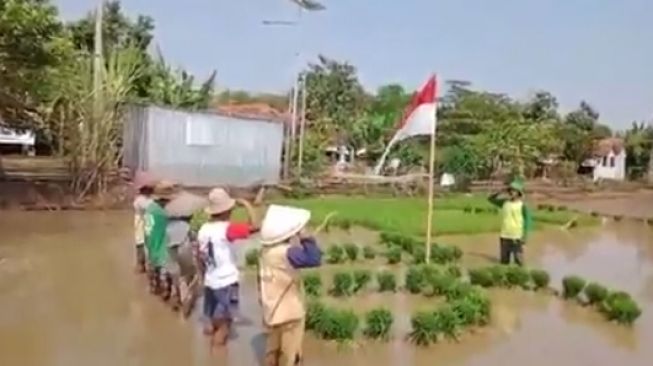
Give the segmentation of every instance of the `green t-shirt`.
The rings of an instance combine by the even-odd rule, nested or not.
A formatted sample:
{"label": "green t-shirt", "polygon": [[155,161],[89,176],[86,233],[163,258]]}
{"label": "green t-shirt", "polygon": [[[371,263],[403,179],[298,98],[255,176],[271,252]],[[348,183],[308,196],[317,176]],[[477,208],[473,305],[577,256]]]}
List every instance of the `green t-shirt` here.
{"label": "green t-shirt", "polygon": [[167,259],[167,235],[166,230],[168,219],[164,210],[157,202],[152,202],[146,207],[144,218],[145,224],[146,246],[148,259],[151,265],[158,267],[163,266]]}

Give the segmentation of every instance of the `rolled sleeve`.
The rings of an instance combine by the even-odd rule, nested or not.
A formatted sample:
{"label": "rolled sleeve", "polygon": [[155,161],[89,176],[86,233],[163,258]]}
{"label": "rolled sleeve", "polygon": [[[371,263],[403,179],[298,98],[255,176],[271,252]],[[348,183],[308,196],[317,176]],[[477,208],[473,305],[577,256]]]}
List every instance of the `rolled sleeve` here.
{"label": "rolled sleeve", "polygon": [[296,269],[317,267],[321,265],[322,253],[317,244],[314,238],[306,238],[301,240],[301,245],[290,247],[287,252],[287,257],[291,265]]}

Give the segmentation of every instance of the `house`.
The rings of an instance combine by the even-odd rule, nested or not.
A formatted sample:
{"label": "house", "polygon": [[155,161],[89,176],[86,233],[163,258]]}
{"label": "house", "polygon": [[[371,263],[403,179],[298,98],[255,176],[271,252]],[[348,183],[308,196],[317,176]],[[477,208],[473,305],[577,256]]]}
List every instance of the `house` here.
{"label": "house", "polygon": [[594,181],[605,179],[623,181],[626,177],[626,153],[623,139],[611,137],[600,140],[596,142],[591,159],[588,159],[584,165],[593,167],[593,177]]}
{"label": "house", "polygon": [[264,118],[259,118],[251,113],[223,112],[192,112],[153,106],[141,106],[133,105],[127,109],[123,134],[123,166],[131,171],[142,170],[149,171],[155,176],[176,181],[186,186],[205,187],[218,185],[243,186],[278,183],[281,170],[281,159],[283,140],[283,124]]}

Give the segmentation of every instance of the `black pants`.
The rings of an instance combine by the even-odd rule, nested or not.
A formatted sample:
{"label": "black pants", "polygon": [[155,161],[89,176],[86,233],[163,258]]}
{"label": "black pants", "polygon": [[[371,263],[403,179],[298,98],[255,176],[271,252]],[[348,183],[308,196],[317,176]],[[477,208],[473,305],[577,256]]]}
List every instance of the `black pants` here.
{"label": "black pants", "polygon": [[510,264],[511,260],[511,255],[517,265],[523,265],[523,243],[521,240],[513,239],[500,238],[500,260],[501,264]]}

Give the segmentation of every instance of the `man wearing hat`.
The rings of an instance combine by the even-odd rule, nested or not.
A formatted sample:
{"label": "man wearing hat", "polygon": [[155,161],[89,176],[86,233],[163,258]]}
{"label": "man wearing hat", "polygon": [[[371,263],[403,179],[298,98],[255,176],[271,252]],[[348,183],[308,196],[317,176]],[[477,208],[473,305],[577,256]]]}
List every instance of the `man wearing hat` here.
{"label": "man wearing hat", "polygon": [[177,193],[177,187],[174,183],[166,181],[161,181],[154,186],[153,195],[153,200],[146,209],[145,214],[145,229],[147,254],[149,265],[149,271],[150,289],[152,293],[159,294],[165,297],[169,294],[163,293],[164,288],[162,285],[165,280],[163,269],[166,263],[168,257],[167,246],[167,232],[168,218],[164,207],[174,198]]}
{"label": "man wearing hat", "polygon": [[305,312],[303,290],[299,269],[321,266],[321,252],[314,238],[306,235],[303,231],[311,216],[310,211],[291,207],[271,205],[268,209],[262,224],[261,233],[262,246],[259,263],[259,282],[260,300],[263,312],[263,322],[267,332],[265,359],[265,366],[289,366],[298,364],[301,360]]}
{"label": "man wearing hat", "polygon": [[[524,196],[524,186],[522,181],[518,180],[513,180],[503,192],[496,192],[489,197],[489,201],[494,205],[501,208],[501,214],[502,220],[500,236],[500,263],[509,264],[513,256],[515,264],[523,265],[523,246],[525,245],[527,237],[532,227],[532,220],[530,211],[523,200]],[[501,195],[505,192],[506,196]]]}
{"label": "man wearing hat", "polygon": [[166,292],[170,292],[170,304],[174,310],[178,310],[182,305],[182,300],[187,299],[184,310],[185,315],[189,315],[194,297],[189,286],[195,273],[195,269],[193,263],[191,230],[190,225],[193,214],[207,206],[207,199],[185,191],[181,191],[164,207],[168,217],[168,221],[166,233],[168,238],[167,242],[168,256],[165,268],[166,276]]}
{"label": "man wearing hat", "polygon": [[133,202],[134,216],[135,243],[136,255],[136,271],[139,273],[145,273],[146,271],[145,234],[145,229],[144,218],[146,209],[152,201],[152,195],[154,186],[156,182],[153,177],[144,172],[140,171],[135,174],[134,183],[134,187],[137,191],[136,196]]}
{"label": "man wearing hat", "polygon": [[[258,232],[259,226],[255,212],[251,205],[245,200],[234,200],[223,188],[215,188],[209,194],[209,202],[205,212],[210,216],[208,222],[202,225],[198,233],[197,238],[199,245],[199,263],[203,264],[201,270],[204,274],[204,314],[206,322],[205,334],[210,335],[212,347],[219,347],[225,345],[229,334],[233,318],[232,309],[233,292],[239,281],[239,272],[232,251],[231,246],[234,241],[247,238],[253,233]],[[247,211],[249,218],[249,223],[231,222],[231,213],[237,204],[241,204]]]}

